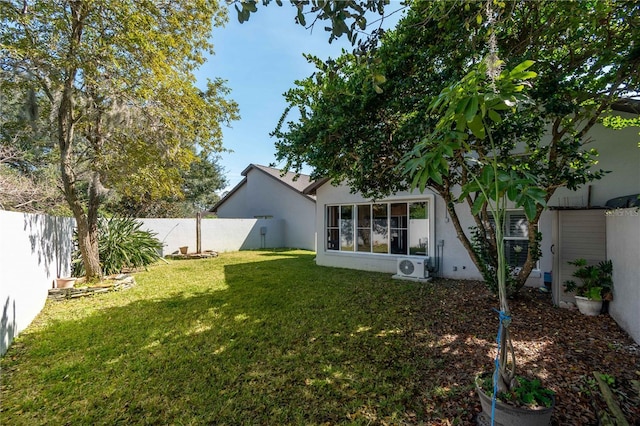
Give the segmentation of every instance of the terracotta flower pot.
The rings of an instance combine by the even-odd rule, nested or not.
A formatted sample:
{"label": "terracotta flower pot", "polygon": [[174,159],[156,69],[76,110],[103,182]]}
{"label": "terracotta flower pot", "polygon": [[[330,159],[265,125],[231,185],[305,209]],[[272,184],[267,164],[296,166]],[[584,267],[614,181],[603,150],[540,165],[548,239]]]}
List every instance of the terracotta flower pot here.
{"label": "terracotta flower pot", "polygon": [[186,255],[188,252],[188,246],[182,246],[184,247],[179,247],[179,250],[182,255]]}
{"label": "terracotta flower pot", "polygon": [[56,281],[56,288],[70,288],[74,287],[76,279],[77,278],[70,277],[66,278],[57,278]]}

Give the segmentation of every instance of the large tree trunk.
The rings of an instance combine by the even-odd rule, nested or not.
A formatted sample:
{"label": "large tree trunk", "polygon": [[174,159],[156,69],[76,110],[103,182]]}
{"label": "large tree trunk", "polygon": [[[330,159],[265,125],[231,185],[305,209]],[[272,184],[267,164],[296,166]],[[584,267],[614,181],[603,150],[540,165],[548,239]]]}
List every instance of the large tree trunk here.
{"label": "large tree trunk", "polygon": [[[87,280],[96,280],[102,278],[102,271],[100,265],[97,232],[97,197],[90,196],[88,214],[86,213],[78,196],[76,182],[71,153],[72,142],[74,133],[73,116],[68,104],[64,105],[64,95],[58,118],[59,131],[58,129],[59,145],[61,149],[60,164],[61,175],[65,197],[76,221],[78,242],[86,274]],[[95,200],[92,207],[92,198]]]}

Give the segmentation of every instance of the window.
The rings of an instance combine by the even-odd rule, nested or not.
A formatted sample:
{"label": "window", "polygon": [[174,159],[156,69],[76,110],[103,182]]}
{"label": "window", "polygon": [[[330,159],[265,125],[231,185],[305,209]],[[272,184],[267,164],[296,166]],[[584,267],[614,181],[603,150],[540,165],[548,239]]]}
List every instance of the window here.
{"label": "window", "polygon": [[514,212],[507,212],[505,223],[505,254],[507,262],[510,266],[517,267],[522,267],[526,261],[528,249],[528,222],[524,212],[512,211]]}
{"label": "window", "polygon": [[428,201],[416,201],[414,202],[403,202],[345,205],[331,205],[326,207],[326,249],[334,251],[359,252],[363,253],[413,255],[424,256],[429,255],[429,234],[430,230]]}
{"label": "window", "polygon": [[[526,261],[528,249],[528,222],[524,211],[507,211],[505,218],[504,243],[505,249],[505,255],[508,265],[512,267],[522,267]],[[492,216],[490,219],[492,226],[495,226]]]}

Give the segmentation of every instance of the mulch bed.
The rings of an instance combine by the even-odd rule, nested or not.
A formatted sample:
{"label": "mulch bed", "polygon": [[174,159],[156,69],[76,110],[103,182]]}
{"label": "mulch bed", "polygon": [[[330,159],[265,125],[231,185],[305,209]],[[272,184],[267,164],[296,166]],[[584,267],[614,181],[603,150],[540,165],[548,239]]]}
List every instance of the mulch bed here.
{"label": "mulch bed", "polygon": [[215,257],[218,257],[218,253],[214,251],[210,250],[206,250],[199,253],[187,253],[183,254],[177,251],[173,253],[169,254],[165,256],[166,259],[181,260],[199,259],[203,259]]}
{"label": "mulch bed", "polygon": [[[612,390],[629,424],[640,424],[640,397],[634,383],[640,380],[640,348],[607,313],[596,317],[585,317],[577,311],[553,307],[550,294],[539,293],[538,289],[524,288],[516,298],[510,301],[512,319],[512,337],[516,352],[517,374],[539,377],[545,386],[556,392],[556,403],[552,420],[552,425],[599,425],[599,418],[607,411],[607,406],[595,382],[593,372],[599,372],[615,378]],[[424,307],[416,314],[415,329],[410,333],[415,343],[415,355],[438,361],[421,372],[422,389],[440,388],[448,391],[439,396],[423,397],[424,412],[418,418],[428,419],[428,424],[452,424],[453,418],[465,424],[475,424],[477,414],[481,409],[471,381],[478,371],[491,369],[496,351],[496,335],[498,328],[498,315],[493,309],[499,307],[497,299],[486,290],[483,283],[436,280],[432,292],[428,292],[420,303]],[[439,394],[431,391],[428,395]]]}

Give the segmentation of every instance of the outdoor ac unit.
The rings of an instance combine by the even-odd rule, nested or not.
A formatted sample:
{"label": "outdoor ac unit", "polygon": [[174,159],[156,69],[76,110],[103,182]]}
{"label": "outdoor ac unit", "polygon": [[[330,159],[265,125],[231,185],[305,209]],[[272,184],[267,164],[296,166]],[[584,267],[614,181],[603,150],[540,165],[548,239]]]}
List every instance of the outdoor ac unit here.
{"label": "outdoor ac unit", "polygon": [[429,277],[427,266],[429,258],[427,257],[412,257],[410,258],[399,258],[397,261],[397,275],[401,277],[408,277],[422,279]]}

